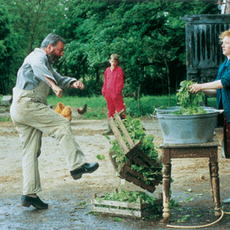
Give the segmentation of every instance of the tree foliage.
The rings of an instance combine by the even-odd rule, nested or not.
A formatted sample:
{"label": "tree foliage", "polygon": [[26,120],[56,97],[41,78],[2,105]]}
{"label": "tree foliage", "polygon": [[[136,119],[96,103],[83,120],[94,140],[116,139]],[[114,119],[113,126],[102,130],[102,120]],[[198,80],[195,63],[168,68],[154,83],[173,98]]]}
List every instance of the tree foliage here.
{"label": "tree foliage", "polygon": [[[64,60],[71,74],[81,77],[87,81],[89,78],[97,85],[101,85],[103,80],[103,71],[108,65],[108,60],[111,53],[118,53],[121,57],[120,64],[125,73],[125,95],[142,93],[149,94],[171,93],[171,87],[175,91],[179,84],[179,82],[185,78],[185,22],[181,21],[180,17],[186,14],[207,13],[213,10],[214,14],[217,6],[198,1],[192,1],[191,3],[180,1],[78,1],[72,1],[67,11],[67,16],[69,20],[68,28],[63,26],[60,30],[71,31],[72,40],[67,46],[66,53]],[[146,85],[149,90],[146,90]]]}
{"label": "tree foliage", "polygon": [[48,33],[53,32],[63,36],[67,42],[64,56],[57,65],[56,67],[61,74],[75,77],[84,81],[86,88],[80,93],[83,95],[101,94],[101,89],[103,82],[103,73],[108,64],[110,54],[115,53],[120,55],[120,65],[123,69],[125,74],[125,86],[124,91],[125,95],[158,94],[166,94],[176,91],[180,81],[185,79],[186,74],[185,65],[185,22],[179,19],[187,14],[218,13],[216,5],[211,2],[195,0],[196,1],[177,1],[157,0],[153,1],[119,0],[114,1],[86,0],[62,0],[58,1],[52,0],[2,0],[2,5],[8,12],[8,26],[17,40],[18,47],[15,51],[15,57],[17,60],[15,66],[20,66],[23,57],[36,47],[39,47],[42,40]]}
{"label": "tree foliage", "polygon": [[1,8],[0,11],[0,92],[3,94],[9,93],[8,92],[10,88],[10,92],[14,82],[14,78],[12,77],[14,73],[15,69],[14,67],[15,61],[14,54],[16,50],[15,36],[13,35],[10,27],[10,23],[8,15],[8,12],[3,8]]}
{"label": "tree foliage", "polygon": [[19,35],[18,40],[20,45],[26,52],[27,55],[34,49],[34,45],[40,45],[40,41],[44,39],[44,35],[53,32],[56,28],[59,22],[65,21],[64,12],[64,5],[65,1],[59,0],[57,5],[57,1],[53,0],[7,0],[4,5],[7,10],[8,8],[9,15],[11,18],[11,22],[13,25],[13,31]]}

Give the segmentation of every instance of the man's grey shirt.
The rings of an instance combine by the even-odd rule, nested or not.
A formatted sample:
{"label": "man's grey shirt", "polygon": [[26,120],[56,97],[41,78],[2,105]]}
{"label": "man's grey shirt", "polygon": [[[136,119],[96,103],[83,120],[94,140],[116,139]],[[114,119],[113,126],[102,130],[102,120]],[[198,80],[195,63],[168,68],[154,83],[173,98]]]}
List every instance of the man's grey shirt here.
{"label": "man's grey shirt", "polygon": [[69,88],[72,83],[76,81],[77,81],[77,79],[68,77],[63,77],[53,69],[53,67],[48,58],[46,52],[42,49],[38,48],[34,48],[36,49],[28,55],[25,59],[17,74],[17,78],[16,87],[26,90],[32,90],[36,88],[42,80],[43,81],[45,82],[49,85],[48,83],[43,76],[44,76],[54,81],[56,85],[58,85],[60,88],[65,89]]}

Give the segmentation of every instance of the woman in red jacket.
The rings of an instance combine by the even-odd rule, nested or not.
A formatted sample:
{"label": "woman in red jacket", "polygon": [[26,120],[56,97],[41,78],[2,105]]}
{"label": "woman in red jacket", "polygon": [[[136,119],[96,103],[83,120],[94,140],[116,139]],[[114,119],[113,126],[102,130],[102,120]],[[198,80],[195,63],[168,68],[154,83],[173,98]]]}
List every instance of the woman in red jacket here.
{"label": "woman in red jacket", "polygon": [[[106,69],[104,73],[104,83],[102,89],[102,93],[105,98],[107,102],[108,114],[108,118],[112,117],[113,116],[115,112],[119,112],[124,109],[125,111],[125,104],[123,99],[122,90],[124,86],[123,70],[118,66],[117,65],[119,61],[119,56],[116,54],[112,54],[109,61],[111,65],[111,66]],[[109,125],[108,126],[108,130],[104,133],[103,134],[107,135],[111,133],[112,131]],[[123,119],[127,116],[123,115]]]}

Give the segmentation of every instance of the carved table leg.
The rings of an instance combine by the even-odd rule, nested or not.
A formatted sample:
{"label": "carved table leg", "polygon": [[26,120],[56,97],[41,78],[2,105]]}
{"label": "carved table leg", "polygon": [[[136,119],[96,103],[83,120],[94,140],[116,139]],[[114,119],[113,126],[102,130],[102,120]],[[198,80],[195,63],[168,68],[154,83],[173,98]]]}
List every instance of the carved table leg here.
{"label": "carved table leg", "polygon": [[164,223],[169,221],[170,211],[169,207],[170,195],[170,183],[171,167],[171,163],[163,163],[163,221]]}
{"label": "carved table leg", "polygon": [[218,166],[218,162],[216,161],[212,161],[212,159],[210,159],[211,174],[212,182],[213,195],[215,208],[215,216],[219,216],[221,215],[220,200],[220,192],[219,183]]}
{"label": "carved table leg", "polygon": [[211,186],[211,194],[213,202],[214,202],[213,188],[212,177],[212,173],[210,160],[208,165],[209,165],[210,182]]}

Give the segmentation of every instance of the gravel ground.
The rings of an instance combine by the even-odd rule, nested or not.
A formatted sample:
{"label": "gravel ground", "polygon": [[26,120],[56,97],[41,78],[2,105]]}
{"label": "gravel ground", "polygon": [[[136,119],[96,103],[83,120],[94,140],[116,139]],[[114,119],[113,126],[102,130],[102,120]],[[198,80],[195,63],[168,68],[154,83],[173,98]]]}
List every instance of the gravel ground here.
{"label": "gravel ground", "polygon": [[[157,197],[162,191],[162,185],[157,186],[156,191],[152,194],[128,182],[117,177],[110,161],[108,153],[111,146],[110,141],[100,134],[107,128],[107,120],[83,120],[81,116],[75,115],[71,123],[76,140],[79,144],[85,154],[88,161],[99,161],[100,167],[95,173],[88,175],[84,175],[82,179],[77,181],[72,180],[67,169],[65,159],[55,141],[49,137],[43,136],[43,142],[42,153],[39,160],[41,178],[43,191],[39,195],[45,202],[49,203],[49,209],[43,211],[34,209],[33,207],[27,208],[21,206],[20,201],[22,189],[21,146],[17,132],[11,122],[0,122],[0,229],[4,230],[11,229],[15,230],[28,229],[51,229],[68,229],[122,230],[133,229],[131,230],[144,229],[168,229],[167,224],[161,223],[161,215],[153,219],[147,219],[147,220],[122,217],[118,219],[112,216],[104,215],[98,215],[90,213],[92,195],[96,193],[99,197],[118,188],[133,191],[143,191],[150,195]],[[212,200],[210,192],[210,185],[207,159],[172,159],[172,177],[174,181],[171,186],[172,194],[172,199],[176,201],[180,206],[171,209],[170,225],[191,226],[208,224],[218,219],[214,214],[213,210],[214,206]],[[229,160],[221,157],[221,152],[219,148],[219,164],[220,186],[221,200],[230,197],[229,168]],[[154,142],[157,148],[162,142],[162,135],[159,126],[158,121],[147,117],[142,119],[146,132],[154,135]],[[206,229],[230,229],[230,216],[225,214],[222,220]],[[215,129],[216,134],[215,138],[221,141],[222,129]],[[0,108],[0,116],[7,116],[7,109]],[[96,156],[99,154],[105,156],[105,160],[98,160]],[[224,205],[223,210],[227,212],[230,211],[230,205]],[[160,156],[162,151],[158,149]],[[115,136],[110,136],[112,140]],[[81,205],[83,201],[85,205]],[[180,229],[176,227],[173,229]]]}

